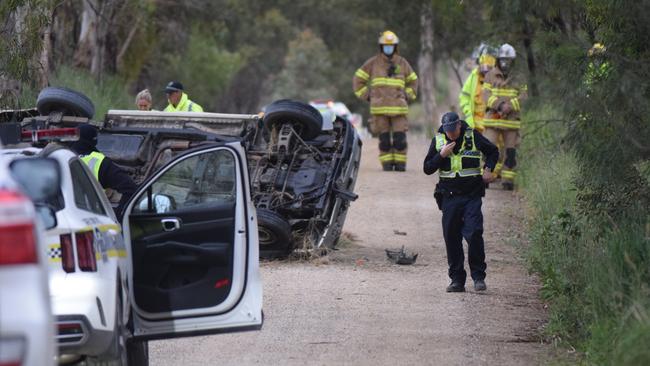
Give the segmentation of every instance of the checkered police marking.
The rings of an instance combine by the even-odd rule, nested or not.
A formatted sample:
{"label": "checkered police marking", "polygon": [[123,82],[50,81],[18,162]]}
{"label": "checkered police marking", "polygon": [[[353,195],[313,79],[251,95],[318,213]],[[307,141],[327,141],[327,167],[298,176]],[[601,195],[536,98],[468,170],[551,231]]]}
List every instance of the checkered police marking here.
{"label": "checkered police marking", "polygon": [[49,246],[47,254],[48,254],[49,261],[54,262],[62,261],[61,260],[61,249],[60,244],[55,244]]}

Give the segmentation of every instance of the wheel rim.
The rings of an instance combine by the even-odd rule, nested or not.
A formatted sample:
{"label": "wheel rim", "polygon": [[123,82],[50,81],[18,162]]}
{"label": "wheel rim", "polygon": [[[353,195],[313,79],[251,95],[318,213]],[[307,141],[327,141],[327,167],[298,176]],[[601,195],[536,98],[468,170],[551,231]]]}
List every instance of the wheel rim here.
{"label": "wheel rim", "polygon": [[272,231],[262,227],[258,227],[258,238],[260,246],[269,246],[275,244],[277,241],[277,235]]}

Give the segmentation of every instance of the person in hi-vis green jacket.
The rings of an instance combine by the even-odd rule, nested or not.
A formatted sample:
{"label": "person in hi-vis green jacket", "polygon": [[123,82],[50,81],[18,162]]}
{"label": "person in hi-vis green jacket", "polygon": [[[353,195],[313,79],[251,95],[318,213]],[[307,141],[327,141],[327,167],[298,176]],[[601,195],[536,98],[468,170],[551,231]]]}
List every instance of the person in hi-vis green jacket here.
{"label": "person in hi-vis green jacket", "polygon": [[484,129],[482,121],[485,115],[486,106],[482,96],[482,88],[485,75],[495,66],[496,60],[496,50],[486,45],[482,44],[479,48],[477,62],[478,66],[472,70],[471,74],[467,78],[459,95],[459,104],[462,111],[465,116],[465,120],[470,127],[482,133]]}
{"label": "person in hi-vis green jacket", "polygon": [[179,82],[173,81],[166,85],[165,92],[167,96],[169,104],[164,110],[164,112],[203,112],[203,108],[198,104],[190,100],[188,96],[184,91],[183,85]]}

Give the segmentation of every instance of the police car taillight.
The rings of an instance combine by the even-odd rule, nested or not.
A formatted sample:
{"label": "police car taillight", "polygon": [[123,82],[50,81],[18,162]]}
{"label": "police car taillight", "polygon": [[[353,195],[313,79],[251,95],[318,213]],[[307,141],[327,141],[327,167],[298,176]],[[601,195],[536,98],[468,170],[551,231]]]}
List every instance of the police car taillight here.
{"label": "police car taillight", "polygon": [[94,236],[92,231],[87,231],[83,232],[79,232],[75,234],[76,246],[77,250],[78,264],[81,271],[90,272],[94,272],[97,270],[96,257],[94,246]]}
{"label": "police car taillight", "polygon": [[35,215],[33,206],[27,197],[17,192],[8,190],[0,190],[0,265],[11,265],[37,263],[38,259],[36,250]]}
{"label": "police car taillight", "polygon": [[34,143],[38,142],[51,141],[77,141],[79,138],[79,128],[58,128],[56,129],[48,129],[25,131],[21,132],[21,139],[24,141],[30,141]]}
{"label": "police car taillight", "polygon": [[67,273],[75,272],[74,249],[73,250],[72,238],[71,234],[61,234],[60,239],[61,252],[62,266],[63,270]]}

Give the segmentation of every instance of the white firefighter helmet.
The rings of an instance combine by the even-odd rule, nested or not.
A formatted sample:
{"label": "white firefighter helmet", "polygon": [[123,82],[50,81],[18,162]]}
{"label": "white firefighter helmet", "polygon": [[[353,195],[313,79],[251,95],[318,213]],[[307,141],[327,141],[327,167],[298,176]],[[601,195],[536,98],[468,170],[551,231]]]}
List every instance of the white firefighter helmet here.
{"label": "white firefighter helmet", "polygon": [[500,46],[498,53],[498,58],[502,58],[515,59],[516,57],[516,52],[514,48],[514,47],[507,43],[504,43],[504,44]]}

